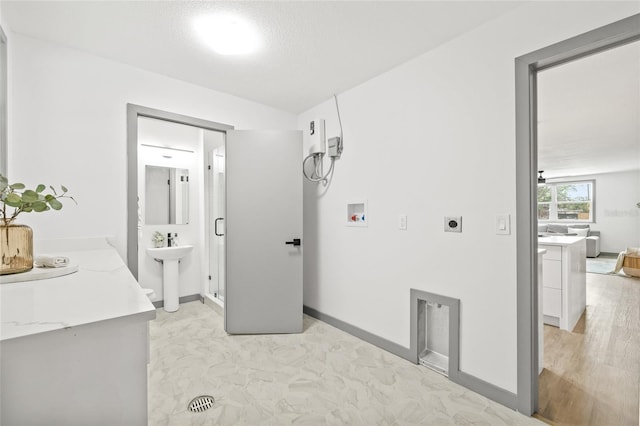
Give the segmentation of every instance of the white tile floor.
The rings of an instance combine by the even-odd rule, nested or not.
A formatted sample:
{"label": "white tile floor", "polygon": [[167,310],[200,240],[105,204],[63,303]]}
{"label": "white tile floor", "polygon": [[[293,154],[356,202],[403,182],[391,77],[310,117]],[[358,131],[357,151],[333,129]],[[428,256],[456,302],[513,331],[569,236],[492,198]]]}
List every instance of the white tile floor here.
{"label": "white tile floor", "polygon": [[[149,367],[149,425],[272,425],[300,424],[313,425],[400,425],[413,424],[438,425],[541,425],[537,420],[524,416],[455,384],[438,374],[393,355],[306,315],[304,319],[305,330],[303,334],[283,335],[229,336],[223,330],[223,318],[210,307],[199,302],[182,304],[178,312],[170,314],[158,309],[156,320],[151,322],[151,361]],[[211,395],[216,400],[213,408],[201,413],[190,413],[186,406],[192,398],[202,394]]]}

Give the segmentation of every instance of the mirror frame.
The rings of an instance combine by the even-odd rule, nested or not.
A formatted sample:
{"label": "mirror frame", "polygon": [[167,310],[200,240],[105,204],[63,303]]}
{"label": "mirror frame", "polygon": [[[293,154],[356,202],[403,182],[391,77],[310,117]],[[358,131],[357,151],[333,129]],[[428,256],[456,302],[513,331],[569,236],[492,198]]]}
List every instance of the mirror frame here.
{"label": "mirror frame", "polygon": [[138,166],[138,118],[143,117],[161,120],[184,125],[225,133],[235,128],[233,126],[161,110],[128,103],[127,108],[127,266],[137,281],[138,277],[138,176],[137,172]]}

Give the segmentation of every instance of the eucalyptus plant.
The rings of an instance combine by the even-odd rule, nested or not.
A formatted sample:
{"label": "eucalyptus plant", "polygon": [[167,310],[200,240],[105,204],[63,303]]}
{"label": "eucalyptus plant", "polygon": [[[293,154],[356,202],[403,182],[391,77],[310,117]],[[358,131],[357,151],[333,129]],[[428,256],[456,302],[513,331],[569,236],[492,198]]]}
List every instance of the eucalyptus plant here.
{"label": "eucalyptus plant", "polygon": [[160,233],[159,231],[155,231],[152,236],[152,240],[155,243],[159,244],[164,242],[165,238],[164,234]]}
{"label": "eucalyptus plant", "polygon": [[8,179],[4,176],[0,174],[0,219],[3,224],[10,224],[20,213],[39,212],[43,212],[51,209],[56,210],[61,210],[63,206],[61,199],[67,198],[73,201],[77,204],[74,198],[68,195],[68,189],[61,184],[59,193],[52,185],[48,187],[50,191],[44,191],[48,188],[43,184],[37,185],[35,189],[27,189],[23,183],[17,183],[9,184]]}

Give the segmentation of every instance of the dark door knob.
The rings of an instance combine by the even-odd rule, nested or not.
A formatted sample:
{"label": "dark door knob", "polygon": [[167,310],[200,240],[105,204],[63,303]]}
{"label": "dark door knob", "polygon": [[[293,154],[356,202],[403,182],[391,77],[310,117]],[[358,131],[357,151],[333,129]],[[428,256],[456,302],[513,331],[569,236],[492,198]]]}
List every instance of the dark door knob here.
{"label": "dark door knob", "polygon": [[301,239],[297,238],[295,238],[291,241],[288,241],[284,243],[287,245],[300,246],[301,244]]}

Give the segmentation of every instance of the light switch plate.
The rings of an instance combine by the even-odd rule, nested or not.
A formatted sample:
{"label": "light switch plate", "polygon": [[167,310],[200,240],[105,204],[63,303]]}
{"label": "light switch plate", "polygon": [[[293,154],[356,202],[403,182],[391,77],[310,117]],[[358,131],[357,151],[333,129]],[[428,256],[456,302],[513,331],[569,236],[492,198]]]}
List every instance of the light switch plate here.
{"label": "light switch plate", "polygon": [[403,230],[407,230],[407,215],[405,214],[401,214],[400,216],[399,214],[398,225],[398,229]]}
{"label": "light switch plate", "polygon": [[444,221],[444,228],[445,232],[456,232],[461,233],[462,231],[462,217],[460,216],[445,216]]}
{"label": "light switch plate", "polygon": [[501,235],[511,235],[510,222],[510,214],[500,214],[496,216],[496,234]]}

